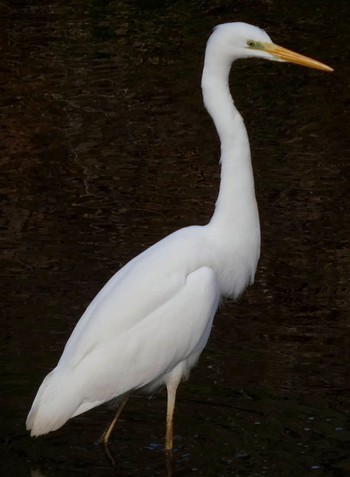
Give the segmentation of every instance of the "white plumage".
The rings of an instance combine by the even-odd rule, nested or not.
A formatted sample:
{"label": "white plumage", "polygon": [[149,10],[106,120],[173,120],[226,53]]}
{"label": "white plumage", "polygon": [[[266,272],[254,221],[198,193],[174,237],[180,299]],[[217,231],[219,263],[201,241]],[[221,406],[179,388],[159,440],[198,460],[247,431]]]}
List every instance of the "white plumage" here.
{"label": "white plumage", "polygon": [[208,225],[184,228],[168,236],[133,259],[112,277],[91,303],[76,326],[55,369],[46,377],[39,389],[27,419],[27,427],[34,437],[58,429],[69,419],[116,397],[124,397],[137,390],[147,390],[166,384],[168,393],[166,448],[172,449],[172,423],[176,389],[181,379],[187,377],[207,342],[220,297],[225,296],[237,297],[254,278],[260,250],[260,232],[248,138],[243,120],[234,105],[229,91],[228,78],[232,62],[236,59],[254,56],[272,60],[297,62],[314,68],[329,69],[325,65],[274,45],[266,33],[256,27],[242,23],[231,23],[218,26],[208,41],[202,80],[203,97],[206,108],[213,119],[221,141],[221,184],[214,215]]}

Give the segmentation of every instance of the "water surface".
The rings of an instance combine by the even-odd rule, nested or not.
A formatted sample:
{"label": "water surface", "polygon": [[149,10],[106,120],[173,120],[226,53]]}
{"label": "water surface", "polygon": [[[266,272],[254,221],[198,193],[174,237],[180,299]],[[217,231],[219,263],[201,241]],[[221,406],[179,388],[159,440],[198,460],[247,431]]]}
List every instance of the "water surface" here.
{"label": "water surface", "polygon": [[114,470],[99,447],[94,444],[110,417],[110,410],[102,407],[76,418],[57,432],[33,441],[25,432],[24,420],[41,379],[55,364],[76,321],[104,282],[123,264],[151,244],[181,226],[207,223],[213,210],[219,178],[217,137],[201,101],[200,80],[205,42],[213,26],[224,21],[247,21],[265,28],[276,42],[322,60],[336,69],[332,76],[294,66],[254,61],[236,64],[232,76],[232,92],[249,128],[262,228],[262,254],[254,284],[237,303],[228,302],[218,311],[210,341],[189,381],[179,389],[176,418],[173,475],[233,476],[350,476],[349,385],[350,328],[349,323],[349,176],[349,87],[344,45],[348,44],[350,5],[344,0],[335,4],[329,0],[308,2],[260,1],[79,1],[10,1],[1,5],[1,120],[3,137],[1,151],[2,238],[1,247],[3,329],[0,352],[2,393],[1,416],[1,447],[3,466],[8,475],[56,476],[65,475],[168,475],[162,449],[165,412],[165,393],[130,400],[112,440],[111,451],[117,464]]}

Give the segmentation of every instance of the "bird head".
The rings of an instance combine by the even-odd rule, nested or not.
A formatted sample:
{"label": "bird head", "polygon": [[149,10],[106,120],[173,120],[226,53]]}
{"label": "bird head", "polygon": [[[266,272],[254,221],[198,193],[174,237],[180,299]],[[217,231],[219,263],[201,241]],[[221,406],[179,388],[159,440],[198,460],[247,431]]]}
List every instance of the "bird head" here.
{"label": "bird head", "polygon": [[268,60],[286,62],[299,64],[311,68],[332,72],[332,68],[320,62],[282,47],[273,43],[271,39],[267,33],[258,27],[246,23],[238,22],[218,25],[211,36],[208,43],[209,48],[215,48],[218,54],[225,56],[226,60],[231,63],[237,59],[254,57],[263,58]]}

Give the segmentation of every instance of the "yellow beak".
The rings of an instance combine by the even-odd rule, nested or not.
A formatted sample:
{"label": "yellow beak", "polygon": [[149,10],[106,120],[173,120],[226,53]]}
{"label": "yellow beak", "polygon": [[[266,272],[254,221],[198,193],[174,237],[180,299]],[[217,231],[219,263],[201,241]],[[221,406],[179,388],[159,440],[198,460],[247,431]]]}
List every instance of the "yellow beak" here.
{"label": "yellow beak", "polygon": [[298,64],[311,68],[316,69],[332,72],[334,69],[318,61],[284,48],[278,45],[271,43],[265,43],[263,49],[278,59],[286,62]]}

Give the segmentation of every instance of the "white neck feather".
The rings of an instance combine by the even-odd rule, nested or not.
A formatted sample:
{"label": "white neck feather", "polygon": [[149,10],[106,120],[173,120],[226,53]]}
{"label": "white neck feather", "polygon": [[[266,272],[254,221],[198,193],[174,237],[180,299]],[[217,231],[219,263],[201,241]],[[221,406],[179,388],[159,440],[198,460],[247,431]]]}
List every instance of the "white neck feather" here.
{"label": "white neck feather", "polygon": [[[246,129],[242,118],[235,106],[229,90],[229,76],[232,60],[226,62],[218,51],[213,51],[209,44],[207,49],[202,79],[202,87],[204,103],[215,124],[221,143],[221,179],[219,193],[214,213],[209,225],[223,252],[223,257],[232,256],[232,263],[222,264],[223,274],[233,276],[239,272],[232,269],[239,268],[242,277],[246,276],[241,284],[235,284],[235,290],[230,291],[228,286],[227,294],[237,294],[253,279],[260,251],[260,233],[259,220],[254,188],[254,180],[251,162],[249,142]],[[228,276],[223,276],[224,283],[230,283]],[[241,257],[241,262],[237,266],[238,257]],[[244,275],[242,268],[246,271]]]}

